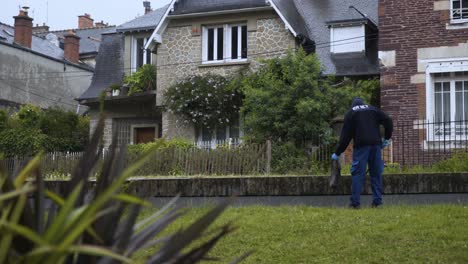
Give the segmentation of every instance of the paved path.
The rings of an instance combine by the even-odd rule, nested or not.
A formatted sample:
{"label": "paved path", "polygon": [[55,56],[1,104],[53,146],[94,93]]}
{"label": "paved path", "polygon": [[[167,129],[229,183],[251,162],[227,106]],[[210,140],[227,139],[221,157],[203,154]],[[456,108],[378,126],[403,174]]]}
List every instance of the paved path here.
{"label": "paved path", "polygon": [[[233,206],[242,206],[259,205],[274,206],[297,205],[302,205],[318,207],[344,207],[348,205],[349,201],[349,196],[290,196],[274,197],[271,196],[267,197],[238,197]],[[384,196],[384,205],[418,205],[441,204],[459,204],[468,205],[468,193],[466,194],[428,194],[406,195],[388,195]],[[180,198],[179,203],[186,207],[198,207],[213,204],[228,199],[224,197],[206,197],[208,198],[198,197],[193,198],[183,197],[185,198]],[[149,199],[156,207],[160,207],[168,202],[172,198],[151,198]],[[363,206],[371,205],[371,196],[367,195],[363,195],[360,200]]]}

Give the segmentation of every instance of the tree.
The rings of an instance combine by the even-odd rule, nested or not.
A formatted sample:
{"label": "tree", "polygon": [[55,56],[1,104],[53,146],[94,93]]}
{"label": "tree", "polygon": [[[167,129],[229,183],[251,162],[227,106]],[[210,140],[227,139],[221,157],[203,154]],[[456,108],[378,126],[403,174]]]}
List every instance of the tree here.
{"label": "tree", "polygon": [[68,112],[57,108],[52,108],[44,110],[31,105],[25,105],[20,108],[18,112],[10,116],[5,111],[0,111],[0,154],[7,157],[31,155],[41,151],[81,151],[88,142],[89,126],[89,118],[80,116],[72,112]]}
{"label": "tree", "polygon": [[57,108],[51,108],[43,111],[38,123],[40,129],[47,137],[47,145],[44,146],[45,150],[50,151],[81,151],[86,144],[89,132],[89,119],[86,117],[81,117],[72,112],[66,112]]}
{"label": "tree", "polygon": [[308,55],[301,49],[296,52],[291,52],[285,57],[271,59],[264,61],[264,67],[244,79],[241,86],[245,96],[242,109],[245,131],[248,136],[254,140],[263,141],[268,138],[279,141],[289,141],[300,143],[313,137],[319,135],[323,136],[332,135],[330,128],[331,121],[338,115],[343,115],[350,105],[353,97],[358,96],[369,98],[368,91],[361,91],[356,83],[351,81],[345,81],[337,86],[335,77],[324,77],[321,72],[321,65],[315,54]]}

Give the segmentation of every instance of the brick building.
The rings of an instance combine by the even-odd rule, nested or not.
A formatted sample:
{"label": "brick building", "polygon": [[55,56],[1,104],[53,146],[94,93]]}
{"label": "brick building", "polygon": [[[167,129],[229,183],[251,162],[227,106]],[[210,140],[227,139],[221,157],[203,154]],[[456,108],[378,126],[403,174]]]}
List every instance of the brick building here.
{"label": "brick building", "polygon": [[390,0],[380,0],[379,5],[379,56],[381,63],[381,103],[383,110],[390,114],[394,120],[397,128],[395,132],[393,156],[396,162],[427,163],[441,157],[441,153],[450,152],[455,149],[465,148],[468,137],[467,124],[468,114],[468,0],[418,0],[412,1]]}

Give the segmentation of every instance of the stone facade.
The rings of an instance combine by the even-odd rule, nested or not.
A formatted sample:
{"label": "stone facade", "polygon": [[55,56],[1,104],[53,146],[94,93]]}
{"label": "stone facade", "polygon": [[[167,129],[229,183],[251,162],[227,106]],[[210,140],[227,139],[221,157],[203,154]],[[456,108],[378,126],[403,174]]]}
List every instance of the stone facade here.
{"label": "stone facade", "polygon": [[[106,115],[103,138],[103,144],[105,148],[108,148],[112,142],[113,132],[117,132],[117,144],[133,144],[133,127],[144,125],[149,127],[153,126],[157,129],[157,134],[161,136],[160,126],[162,119],[161,114],[154,106],[155,102],[153,100],[149,102],[133,102],[129,101],[119,102],[118,103],[110,101],[105,102],[105,109],[104,111]],[[92,107],[89,111],[91,121],[90,122],[90,134],[92,135],[96,128],[100,115],[97,105]]]}
{"label": "stone facade", "polygon": [[[167,88],[188,76],[209,73],[218,74],[226,76],[235,74],[241,70],[256,70],[260,65],[259,59],[277,57],[286,54],[289,49],[294,49],[296,45],[294,37],[286,28],[280,17],[273,12],[260,12],[260,13],[220,17],[212,17],[201,20],[172,21],[162,35],[163,43],[158,47],[157,74],[158,83],[157,88],[157,106],[164,106],[164,93]],[[247,38],[248,56],[248,62],[211,64],[210,65],[202,64],[202,36],[199,32],[203,25],[215,24],[227,24],[246,20],[248,34]],[[192,124],[183,124],[179,122],[177,116],[164,112],[163,117],[163,128],[162,133],[164,137],[184,137],[195,140],[195,130]]]}
{"label": "stone facade", "polygon": [[[414,124],[418,124],[420,120],[431,118],[426,115],[426,105],[427,97],[434,94],[426,95],[426,91],[431,84],[426,83],[426,69],[429,61],[437,59],[458,59],[468,57],[468,24],[459,23],[455,24],[450,22],[450,0],[419,0],[411,1],[389,0],[381,0],[379,4],[379,56],[381,60],[381,103],[383,110],[391,115],[398,127],[407,126],[412,128]],[[412,146],[416,149],[424,150],[424,142],[420,142],[424,135],[424,131],[407,133],[402,130],[396,130],[394,138],[394,145],[404,144]],[[397,157],[401,156],[398,147],[393,155]]]}
{"label": "stone facade", "polygon": [[[105,104],[105,110],[106,116],[103,140],[104,147],[108,148],[112,142],[113,133],[117,132],[117,144],[133,144],[133,130],[135,126],[147,125],[149,127],[153,126],[160,130],[162,119],[161,114],[155,107],[155,93],[149,93],[145,101],[141,102],[132,101],[132,97],[127,100],[114,101],[111,97]],[[136,38],[149,38],[152,33],[148,31],[134,33],[134,32],[125,35],[124,40],[124,46],[123,67],[126,76],[130,75],[135,71],[133,63],[135,52],[134,42]],[[100,114],[98,105],[93,105],[89,111],[91,117],[90,134],[92,135],[98,122]],[[156,62],[156,55],[152,53],[152,62]],[[158,131],[157,135],[161,135],[160,131]]]}

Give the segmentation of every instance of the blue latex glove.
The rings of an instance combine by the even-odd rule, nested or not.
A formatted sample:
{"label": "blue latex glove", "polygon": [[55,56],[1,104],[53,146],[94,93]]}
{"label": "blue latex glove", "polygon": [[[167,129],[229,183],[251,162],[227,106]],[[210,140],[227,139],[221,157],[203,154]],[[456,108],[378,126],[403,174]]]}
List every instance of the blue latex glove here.
{"label": "blue latex glove", "polygon": [[334,160],[339,160],[339,156],[334,153],[333,153],[331,157],[333,161]]}
{"label": "blue latex glove", "polygon": [[387,147],[391,144],[391,140],[387,139],[386,139],[382,141],[382,149],[386,148]]}

